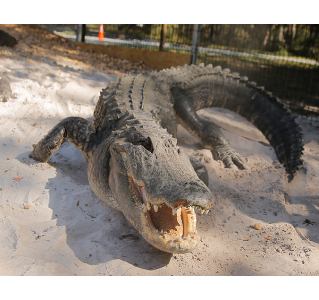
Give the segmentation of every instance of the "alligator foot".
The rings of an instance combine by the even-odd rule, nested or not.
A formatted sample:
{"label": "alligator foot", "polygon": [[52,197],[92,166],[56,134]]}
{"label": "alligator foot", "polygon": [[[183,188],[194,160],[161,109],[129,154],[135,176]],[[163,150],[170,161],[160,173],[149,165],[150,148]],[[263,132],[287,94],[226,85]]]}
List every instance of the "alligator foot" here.
{"label": "alligator foot", "polygon": [[90,148],[90,142],[95,135],[95,130],[91,123],[83,118],[75,117],[70,117],[63,120],[54,127],[51,130],[46,136],[39,141],[37,145],[33,145],[33,151],[29,155],[29,157],[41,162],[47,162],[53,153],[68,139],[77,149],[81,151],[85,159],[88,160],[88,155]]}
{"label": "alligator foot", "polygon": [[235,165],[240,169],[248,169],[248,167],[245,163],[242,157],[233,149],[228,145],[222,145],[218,146],[215,146],[213,150],[212,151],[213,156],[215,160],[222,160],[226,168],[231,168]]}
{"label": "alligator foot", "polygon": [[193,157],[189,156],[190,161],[198,177],[198,178],[204,182],[207,187],[208,185],[208,172],[205,166],[202,162],[198,160]]}

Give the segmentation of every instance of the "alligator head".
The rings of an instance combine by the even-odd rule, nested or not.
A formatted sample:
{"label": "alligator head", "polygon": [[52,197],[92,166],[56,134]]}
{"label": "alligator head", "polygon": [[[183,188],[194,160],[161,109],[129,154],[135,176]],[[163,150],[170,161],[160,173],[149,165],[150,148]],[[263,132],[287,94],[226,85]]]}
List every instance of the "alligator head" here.
{"label": "alligator head", "polygon": [[181,150],[176,144],[176,140],[169,135],[156,136],[148,131],[149,135],[139,132],[135,132],[128,135],[128,137],[116,140],[110,145],[109,172],[109,186],[116,201],[125,216],[148,242],[160,250],[172,253],[184,253],[192,251],[196,246],[200,239],[196,229],[196,218],[195,207],[207,213],[214,203],[211,192],[203,182],[199,179],[190,162],[188,155]]}

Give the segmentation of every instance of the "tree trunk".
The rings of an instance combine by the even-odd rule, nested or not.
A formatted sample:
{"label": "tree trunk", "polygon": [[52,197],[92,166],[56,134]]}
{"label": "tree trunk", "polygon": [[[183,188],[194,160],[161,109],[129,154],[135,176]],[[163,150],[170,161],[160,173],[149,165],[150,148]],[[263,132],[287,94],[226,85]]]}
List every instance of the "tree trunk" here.
{"label": "tree trunk", "polygon": [[263,46],[267,46],[269,41],[271,37],[272,30],[274,29],[275,25],[269,24],[271,25],[267,25],[267,29],[265,37],[263,42]]}
{"label": "tree trunk", "polygon": [[284,29],[283,25],[277,25],[279,26],[278,37],[278,41],[281,43],[285,43],[284,33]]}
{"label": "tree trunk", "polygon": [[212,41],[214,36],[214,24],[211,24],[210,26],[210,30],[209,37],[210,41]]}
{"label": "tree trunk", "polygon": [[296,25],[294,24],[288,24],[287,27],[287,36],[286,41],[287,39],[290,44],[295,38],[296,32]]}
{"label": "tree trunk", "polygon": [[296,24],[293,24],[292,27],[292,39],[294,40],[296,36]]}

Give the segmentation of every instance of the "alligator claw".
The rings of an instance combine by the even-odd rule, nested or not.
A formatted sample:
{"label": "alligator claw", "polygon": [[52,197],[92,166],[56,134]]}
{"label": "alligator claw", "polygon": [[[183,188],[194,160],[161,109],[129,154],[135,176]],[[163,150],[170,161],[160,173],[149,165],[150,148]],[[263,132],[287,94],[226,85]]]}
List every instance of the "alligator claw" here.
{"label": "alligator claw", "polygon": [[233,149],[228,145],[221,145],[223,146],[218,146],[213,150],[212,151],[213,156],[215,160],[222,160],[226,168],[232,168],[236,165],[239,169],[246,170],[244,169],[249,169],[247,165],[245,163],[242,157]]}

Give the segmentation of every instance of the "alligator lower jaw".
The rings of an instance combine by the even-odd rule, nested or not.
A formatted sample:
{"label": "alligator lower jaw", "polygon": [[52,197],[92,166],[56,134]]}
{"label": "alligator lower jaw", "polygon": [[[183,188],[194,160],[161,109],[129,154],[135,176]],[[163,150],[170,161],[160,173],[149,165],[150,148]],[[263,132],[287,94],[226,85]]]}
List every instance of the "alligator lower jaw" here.
{"label": "alligator lower jaw", "polygon": [[[180,199],[173,202],[180,205],[174,209],[164,203],[160,204],[152,204],[146,200],[144,188],[135,183],[131,176],[130,178],[132,199],[136,204],[140,212],[143,225],[139,230],[143,237],[152,245],[161,250],[172,253],[184,253],[192,251],[198,243],[200,238],[196,229],[196,215],[194,206],[185,207],[182,205],[188,202],[186,200]],[[209,210],[198,207],[203,215],[204,211],[207,214]]]}
{"label": "alligator lower jaw", "polygon": [[199,241],[199,236],[196,229],[196,215],[193,207],[181,207],[175,210],[176,211],[174,215],[172,213],[172,209],[165,204],[162,205],[154,209],[153,207],[148,210],[145,204],[143,203],[142,207],[144,219],[146,220],[148,241],[156,247],[164,251],[172,253],[183,253],[192,251],[196,246]]}
{"label": "alligator lower jaw", "polygon": [[[152,205],[148,202],[146,202],[143,196],[143,203],[139,205],[142,217],[145,221],[144,225],[144,229],[141,234],[146,238],[148,242],[157,248],[166,252],[175,253],[184,253],[192,251],[198,243],[200,238],[196,229],[196,215],[194,207],[192,206],[187,207],[181,206],[177,208],[171,208],[164,203],[160,205],[156,204]],[[181,199],[180,203],[187,202],[182,200]]]}

